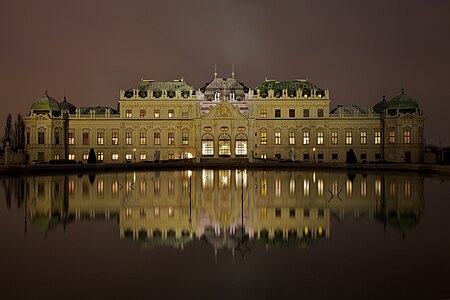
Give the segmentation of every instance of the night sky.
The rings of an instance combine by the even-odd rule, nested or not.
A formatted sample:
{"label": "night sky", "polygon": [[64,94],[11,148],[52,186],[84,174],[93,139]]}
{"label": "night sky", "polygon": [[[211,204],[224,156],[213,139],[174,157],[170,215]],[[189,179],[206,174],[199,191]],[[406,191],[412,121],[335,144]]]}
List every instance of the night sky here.
{"label": "night sky", "polygon": [[215,63],[220,77],[230,76],[232,63],[235,64],[236,77],[252,89],[266,78],[281,80],[307,78],[316,85],[331,90],[331,109],[338,104],[372,106],[381,99],[384,90],[388,100],[399,94],[403,85],[406,93],[417,100],[425,115],[426,143],[450,145],[450,124],[448,117],[450,106],[450,94],[448,90],[450,76],[450,1],[440,0],[407,1],[403,0],[352,1],[320,0],[275,1],[259,0],[162,0],[94,1],[42,0],[38,1],[2,1],[0,12],[0,72],[1,92],[0,135],[2,135],[7,113],[26,113],[34,99],[41,97],[47,89],[51,96],[61,101],[64,95],[77,106],[107,105],[116,108],[120,90],[137,85],[140,79],[169,80],[182,78],[197,89],[213,77]]}

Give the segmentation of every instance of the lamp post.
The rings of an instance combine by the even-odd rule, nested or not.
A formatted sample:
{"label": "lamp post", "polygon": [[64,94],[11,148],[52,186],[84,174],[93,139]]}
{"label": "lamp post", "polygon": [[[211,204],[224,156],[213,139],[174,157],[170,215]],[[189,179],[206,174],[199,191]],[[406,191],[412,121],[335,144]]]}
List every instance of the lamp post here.
{"label": "lamp post", "polygon": [[313,160],[315,160],[315,153],[316,149],[317,148],[313,147]]}
{"label": "lamp post", "polygon": [[136,162],[136,148],[134,148],[133,151],[134,157],[133,155],[134,159],[134,162]]}

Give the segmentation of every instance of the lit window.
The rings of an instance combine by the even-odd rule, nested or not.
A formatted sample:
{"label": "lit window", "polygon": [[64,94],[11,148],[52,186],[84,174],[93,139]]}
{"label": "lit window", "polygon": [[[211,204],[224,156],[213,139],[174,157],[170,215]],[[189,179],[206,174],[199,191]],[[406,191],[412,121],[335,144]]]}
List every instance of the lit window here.
{"label": "lit window", "polygon": [[294,118],[295,116],[295,109],[289,109],[289,117]]}
{"label": "lit window", "polygon": [[88,145],[90,144],[89,139],[89,134],[88,132],[84,132],[82,133],[83,137],[83,145]]}
{"label": "lit window", "polygon": [[338,133],[337,131],[333,131],[332,133],[331,131],[331,144],[336,145],[338,144]]}
{"label": "lit window", "polygon": [[189,116],[188,111],[187,110],[183,110],[182,113],[182,118],[188,118]]}
{"label": "lit window", "polygon": [[391,130],[389,133],[389,142],[390,144],[394,144],[395,142],[395,131]]}
{"label": "lit window", "polygon": [[262,131],[261,133],[260,142],[261,140],[261,145],[267,145],[267,133],[266,131]]}
{"label": "lit window", "polygon": [[275,132],[275,144],[277,145],[281,145],[281,132]]}
{"label": "lit window", "polygon": [[214,154],[214,137],[210,134],[205,134],[202,138],[202,155],[205,156],[213,156]]}
{"label": "lit window", "polygon": [[159,109],[155,109],[154,112],[154,118],[160,118],[160,110]]}
{"label": "lit window", "polygon": [[275,118],[280,118],[281,116],[281,109],[275,109]]}
{"label": "lit window", "polygon": [[169,109],[168,112],[168,117],[170,118],[174,118],[174,110],[173,109]]}
{"label": "lit window", "polygon": [[117,153],[113,153],[112,156],[112,160],[114,161],[118,160],[119,156]]}
{"label": "lit window", "polygon": [[104,158],[104,152],[102,151],[98,151],[97,154],[97,161],[99,162],[103,162]]}
{"label": "lit window", "polygon": [[[68,135],[68,144],[70,145],[74,145],[75,143],[75,136],[74,132],[69,132]],[[40,132],[39,134],[41,134]],[[39,144],[41,144],[40,142]],[[42,134],[43,136],[43,133]]]}
{"label": "lit window", "polygon": [[119,138],[118,137],[118,132],[113,132],[112,135],[111,144],[114,145],[118,145]]}
{"label": "lit window", "polygon": [[132,154],[130,153],[126,153],[125,157],[127,161],[133,160],[132,159]]}
{"label": "lit window", "polygon": [[404,130],[404,144],[410,144],[411,142],[411,133],[410,129],[406,128]]}
{"label": "lit window", "polygon": [[146,110],[142,110],[141,108],[140,113],[140,118],[145,118],[146,116]]}
{"label": "lit window", "polygon": [[381,131],[377,130],[376,130],[374,134],[375,134],[374,137],[374,144],[381,144]]}
{"label": "lit window", "polygon": [[260,157],[262,158],[260,159],[267,159],[267,154],[266,153],[262,153]]}
{"label": "lit window", "polygon": [[189,143],[189,132],[187,131],[183,131],[182,134],[182,144],[184,145],[188,145]]}
{"label": "lit window", "polygon": [[267,118],[267,109],[263,108],[260,110],[260,117],[263,118]]}
{"label": "lit window", "polygon": [[247,155],[247,136],[243,134],[238,134],[236,137],[236,147],[235,151],[237,156],[243,156]]}
{"label": "lit window", "polygon": [[174,160],[175,157],[173,153],[169,153],[168,156],[168,160]]}
{"label": "lit window", "polygon": [[310,136],[309,132],[303,132],[303,145],[309,145],[310,143]]}
{"label": "lit window", "polygon": [[174,143],[174,132],[169,132],[168,135],[168,143],[169,145],[173,145]]}
{"label": "lit window", "polygon": [[367,132],[365,131],[361,131],[360,134],[360,144],[362,145],[366,145],[367,143]]}
{"label": "lit window", "polygon": [[131,145],[132,143],[132,132],[126,132],[125,135],[126,145]]}
{"label": "lit window", "polygon": [[140,132],[140,145],[146,145],[146,132]]}
{"label": "lit window", "polygon": [[160,145],[160,132],[154,132],[154,145]]}
{"label": "lit window", "polygon": [[146,160],[146,155],[147,154],[144,153],[140,154],[140,160]]}
{"label": "lit window", "polygon": [[289,132],[289,144],[291,145],[295,145],[295,132]]}
{"label": "lit window", "polygon": [[132,110],[127,109],[126,112],[126,118],[131,118],[132,116]]}
{"label": "lit window", "polygon": [[97,135],[97,144],[99,145],[103,145],[104,143],[104,133],[102,132],[98,132]]}
{"label": "lit window", "polygon": [[348,131],[346,133],[346,143],[347,145],[351,145],[352,143],[352,132]]}
{"label": "lit window", "polygon": [[69,154],[68,156],[69,160],[75,160],[75,154]]}
{"label": "lit window", "polygon": [[89,156],[89,154],[85,153],[84,153],[82,157],[83,157],[83,160],[88,160]]}
{"label": "lit window", "polygon": [[317,144],[319,145],[323,145],[324,143],[324,133],[322,132],[318,132],[317,135]]}

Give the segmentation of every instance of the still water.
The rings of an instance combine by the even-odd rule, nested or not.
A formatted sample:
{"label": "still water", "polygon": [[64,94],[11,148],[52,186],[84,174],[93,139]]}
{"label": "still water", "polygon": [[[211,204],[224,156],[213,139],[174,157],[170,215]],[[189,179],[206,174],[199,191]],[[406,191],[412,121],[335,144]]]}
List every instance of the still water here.
{"label": "still water", "polygon": [[260,299],[296,298],[313,299],[321,298],[392,299],[406,298],[439,299],[450,298],[450,180],[409,174],[352,174],[333,172],[320,172],[233,170],[164,171],[0,178],[0,298],[5,299],[33,298],[42,299],[63,298],[90,299],[109,298]]}

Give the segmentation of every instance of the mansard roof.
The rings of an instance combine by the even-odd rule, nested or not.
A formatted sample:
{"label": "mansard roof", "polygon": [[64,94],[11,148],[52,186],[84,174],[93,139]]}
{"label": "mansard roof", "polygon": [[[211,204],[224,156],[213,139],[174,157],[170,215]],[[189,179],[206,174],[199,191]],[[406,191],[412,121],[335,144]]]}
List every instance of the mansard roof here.
{"label": "mansard roof", "polygon": [[230,91],[246,93],[248,92],[249,88],[244,85],[245,84],[238,81],[234,78],[225,78],[217,77],[212,80],[204,85],[200,90],[204,93],[208,91],[223,90],[230,90]]}
{"label": "mansard roof", "polygon": [[80,114],[87,114],[94,113],[97,115],[99,115],[106,114],[106,113],[109,108],[109,112],[112,114],[116,114],[118,113],[117,110],[109,107],[103,106],[98,106],[94,107],[80,107],[79,110]]}
{"label": "mansard roof", "polygon": [[345,107],[341,105],[338,105],[337,107],[331,110],[329,114],[331,115],[336,114],[352,114],[356,113],[361,114],[368,114],[369,112],[370,111],[366,108],[360,107],[356,105],[348,106],[350,107]]}
{"label": "mansard roof", "polygon": [[160,91],[164,90],[169,91],[188,91],[193,90],[193,87],[187,84],[184,80],[185,79],[179,79],[181,80],[165,81],[143,80],[142,79],[136,89],[141,90],[145,90]]}
{"label": "mansard roof", "polygon": [[257,89],[262,90],[266,90],[266,91],[271,89],[276,91],[277,90],[286,90],[290,91],[305,90],[318,90],[323,91],[323,89],[318,88],[318,87],[307,80],[302,79],[298,79],[290,81],[281,81],[266,79],[263,83],[257,86]]}
{"label": "mansard roof", "polygon": [[60,109],[63,110],[69,111],[70,114],[74,114],[75,113],[77,108],[72,103],[68,102],[66,97],[63,98],[65,99],[61,102],[59,104]]}

